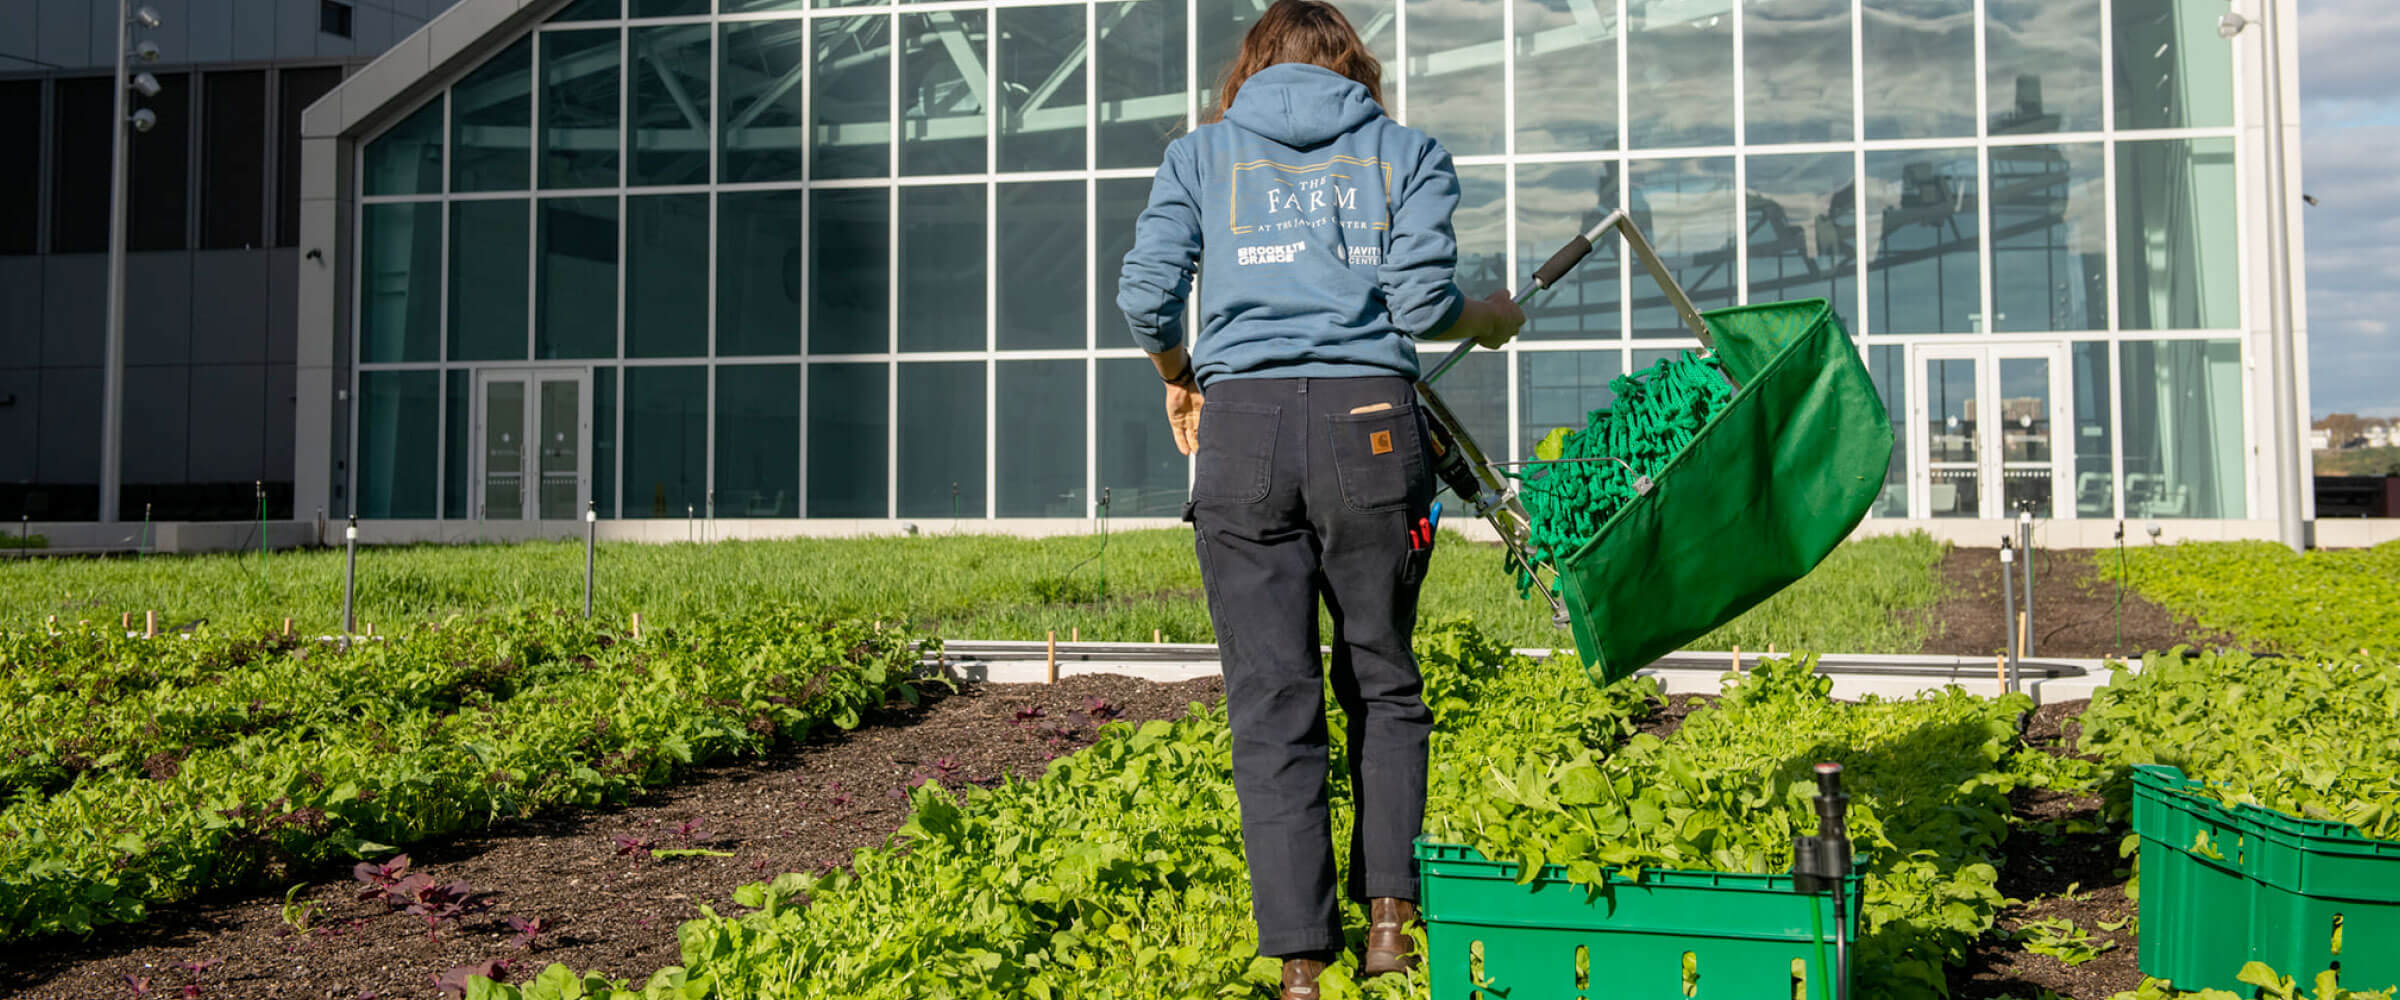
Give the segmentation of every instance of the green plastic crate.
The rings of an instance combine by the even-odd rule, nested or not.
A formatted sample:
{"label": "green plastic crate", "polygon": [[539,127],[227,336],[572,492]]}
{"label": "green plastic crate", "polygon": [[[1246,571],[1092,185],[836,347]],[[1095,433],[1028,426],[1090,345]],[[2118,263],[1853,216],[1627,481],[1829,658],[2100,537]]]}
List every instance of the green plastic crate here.
{"label": "green plastic crate", "polygon": [[[1831,972],[1820,963],[1819,930],[1824,936],[1823,961],[1833,961],[1835,923],[1830,895],[1794,893],[1791,876],[1648,870],[1638,881],[1611,877],[1602,892],[1566,881],[1560,866],[1546,866],[1530,884],[1517,884],[1518,864],[1488,860],[1471,847],[1420,840],[1416,845],[1432,1000],[1596,1000],[1621,997],[1694,998],[1698,1000],[1787,1000],[1803,989],[1808,1000],[1828,995]],[[1857,938],[1861,876],[1852,874],[1844,886],[1850,942]],[[1687,960],[1694,974],[1685,993]]]}
{"label": "green plastic crate", "polygon": [[2143,765],[2135,769],[2133,828],[2140,837],[2139,963],[2142,971],[2187,990],[2210,988],[2248,993],[2236,977],[2245,962],[2258,961],[2304,982],[2323,970],[2334,969],[2347,988],[2369,990],[2400,986],[2400,843],[2365,839],[2349,824],[2306,820],[2254,806],[2228,807],[2200,793],[2204,786],[2171,766]]}

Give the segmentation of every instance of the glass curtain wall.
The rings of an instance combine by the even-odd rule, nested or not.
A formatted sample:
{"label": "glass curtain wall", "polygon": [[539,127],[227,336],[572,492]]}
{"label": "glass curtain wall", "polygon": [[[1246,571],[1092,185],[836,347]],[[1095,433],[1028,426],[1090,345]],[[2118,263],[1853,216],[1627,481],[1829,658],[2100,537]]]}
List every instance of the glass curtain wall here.
{"label": "glass curtain wall", "polygon": [[[780,0],[577,0],[464,71],[364,144],[355,265],[359,506],[385,517],[465,516],[476,493],[474,385],[483,371],[561,368],[589,373],[592,498],[618,517],[1089,517],[1103,494],[1117,517],[1178,514],[1190,473],[1157,411],[1155,382],[1114,307],[1119,266],[1163,148],[1212,107],[1220,71],[1266,0],[1006,0],[921,7]],[[2239,295],[2243,170],[2236,156],[2232,59],[2205,0],[1337,0],[1383,62],[1386,108],[1443,141],[1460,173],[1459,281],[1470,295],[1513,286],[1563,241],[1613,211],[1627,211],[1658,247],[1670,276],[1703,308],[1824,297],[1857,342],[1903,438],[1875,516],[1912,517],[1908,408],[1928,345],[2064,346],[2057,393],[2071,404],[2074,496],[2060,516],[2242,517],[2247,482]],[[1475,356],[1448,376],[1450,401],[1490,451],[1517,454],[1611,400],[1608,380],[1695,344],[1640,265],[1609,241],[1528,310],[1533,322],[1505,357]]]}

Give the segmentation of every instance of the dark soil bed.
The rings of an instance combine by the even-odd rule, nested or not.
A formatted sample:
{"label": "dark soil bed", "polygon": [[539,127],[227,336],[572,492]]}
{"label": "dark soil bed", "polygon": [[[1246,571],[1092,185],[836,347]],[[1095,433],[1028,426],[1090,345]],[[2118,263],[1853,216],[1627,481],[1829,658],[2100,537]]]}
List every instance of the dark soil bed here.
{"label": "dark soil bed", "polygon": [[[881,844],[907,815],[907,789],[920,779],[937,778],[946,785],[996,784],[1006,775],[1035,778],[1052,758],[1090,744],[1101,721],[1179,718],[1194,701],[1213,704],[1223,697],[1217,678],[1161,685],[1113,675],[1082,675],[1050,685],[972,685],[919,707],[878,711],[855,731],[827,736],[767,757],[708,768],[627,806],[509,823],[485,833],[413,846],[414,869],[442,882],[464,881],[484,907],[433,937],[419,919],[359,898],[348,871],[322,873],[298,893],[292,908],[315,905],[306,934],[291,930],[282,892],[162,907],[144,924],[105,931],[85,941],[48,940],[0,951],[0,994],[41,998],[212,997],[431,998],[437,974],[497,958],[509,979],[520,979],[553,962],[635,978],[680,961],[674,931],[704,905],[728,914],[733,889],[786,871],[822,871],[846,863],[854,850]],[[654,859],[640,842],[662,849],[704,849],[731,855]],[[544,924],[531,948],[518,944],[510,916]]]}
{"label": "dark soil bed", "polygon": [[[2094,559],[2114,559],[2114,550],[2041,550],[2031,557],[2035,588],[2030,630],[2035,655],[2083,658],[2134,656],[2179,645],[2229,645],[2231,641],[2126,590],[2123,594],[2121,639],[2117,586],[2097,576]],[[2001,589],[1997,548],[1952,548],[1943,560],[1944,597],[1931,611],[1924,653],[1990,657],[2005,652],[2009,625]],[[2022,605],[2022,577],[2013,579]]]}

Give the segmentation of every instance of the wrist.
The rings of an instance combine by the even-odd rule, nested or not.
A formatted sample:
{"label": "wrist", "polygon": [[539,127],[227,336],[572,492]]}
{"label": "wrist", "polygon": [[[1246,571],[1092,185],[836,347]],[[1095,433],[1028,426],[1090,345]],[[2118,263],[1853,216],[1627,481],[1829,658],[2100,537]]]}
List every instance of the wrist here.
{"label": "wrist", "polygon": [[1161,374],[1161,380],[1165,385],[1191,390],[1197,390],[1196,365],[1190,356],[1186,355],[1180,372],[1172,376]]}

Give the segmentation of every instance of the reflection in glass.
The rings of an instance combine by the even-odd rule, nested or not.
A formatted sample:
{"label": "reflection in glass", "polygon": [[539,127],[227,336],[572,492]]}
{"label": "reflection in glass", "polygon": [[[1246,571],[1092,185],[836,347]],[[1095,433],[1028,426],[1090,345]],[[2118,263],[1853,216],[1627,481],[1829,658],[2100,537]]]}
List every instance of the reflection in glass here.
{"label": "reflection in glass", "polygon": [[[1736,204],[1731,157],[1669,160],[1641,160],[1630,163],[1632,216],[1694,306],[1701,310],[1729,307],[1736,301]],[[1634,336],[1690,338],[1694,336],[1639,260],[1633,261]]]}
{"label": "reflection in glass", "polygon": [[430,518],[435,516],[439,435],[437,429],[441,405],[439,373],[429,371],[365,371],[359,373],[357,503],[360,518]]}
{"label": "reflection in glass", "polygon": [[978,351],[985,348],[985,262],[986,188],[981,184],[901,188],[900,195],[899,348],[904,351]]}
{"label": "reflection in glass", "polygon": [[[811,22],[815,55],[811,85],[813,136],[811,176],[817,178],[880,177],[889,175],[891,96],[889,70],[891,17],[884,16],[820,18]],[[729,117],[727,129],[735,128],[737,120]]]}
{"label": "reflection in glass", "polygon": [[[716,353],[722,356],[800,354],[801,347],[802,190],[726,192],[718,196]],[[871,194],[875,208],[883,206],[883,191],[842,193]],[[877,212],[875,245],[881,245],[881,212]],[[872,263],[879,274],[883,259],[879,252]],[[883,350],[879,326],[874,350]]]}
{"label": "reflection in glass", "polygon": [[529,188],[530,171],[531,87],[532,42],[529,36],[509,45],[454,85],[451,96],[451,190],[455,192],[522,190]]}
{"label": "reflection in glass", "polygon": [[2245,474],[2242,445],[2242,371],[2238,340],[2131,342],[2124,343],[2121,395],[2123,426],[2124,513],[2127,518],[2241,518],[2245,516]]}
{"label": "reflection in glass", "polygon": [[1994,135],[2099,130],[2101,126],[2101,31],[2100,0],[1987,0],[1987,99],[1991,120],[1989,130]]}
{"label": "reflection in glass", "polygon": [[520,520],[525,514],[526,381],[521,378],[488,381],[484,384],[480,458],[481,479],[478,516],[485,519]]}
{"label": "reflection in glass", "polygon": [[981,12],[943,12],[901,15],[903,44],[899,75],[900,165],[902,173],[912,175],[979,173],[986,171],[986,74],[984,46],[986,15]]}
{"label": "reflection in glass", "polygon": [[370,204],[363,211],[360,324],[362,360],[370,363],[437,360],[440,347],[441,202]]}
{"label": "reflection in glass", "polygon": [[1003,8],[996,11],[998,37],[997,52],[1001,110],[996,156],[999,171],[1067,170],[1083,168],[1085,116],[1084,43],[1086,10],[1081,6]]}
{"label": "reflection in glass", "polygon": [[628,185],[707,183],[710,121],[710,27],[701,23],[639,28],[629,29],[628,96],[630,127]]}
{"label": "reflection in glass", "polygon": [[[1094,201],[1096,236],[1094,251],[1097,346],[1105,348],[1133,345],[1128,326],[1116,304],[1123,259],[1132,248],[1135,222],[1145,208],[1153,182],[1151,178],[1120,178],[1097,180]],[[1003,331],[1002,347],[1008,347],[1007,333]]]}
{"label": "reflection in glass", "polygon": [[[707,355],[708,299],[708,195],[702,194],[627,197],[626,206],[625,331],[627,357],[698,357]],[[725,280],[740,281],[739,261],[728,259]],[[797,330],[796,318],[789,325]]]}
{"label": "reflection in glass", "polygon": [[2094,143],[2050,146],[1994,146],[1990,151],[1995,329],[2006,333],[2107,329],[2105,190],[2102,146]]}
{"label": "reflection in glass", "polygon": [[1733,14],[1730,0],[1627,0],[1628,146],[1638,149],[1684,146],[1716,146],[1733,144]]}
{"label": "reflection in glass", "polygon": [[1455,156],[1504,153],[1505,116],[1496,112],[1504,81],[1502,20],[1495,11],[1453,0],[1406,0],[1409,25],[1407,72],[1407,123],[1434,136]]}
{"label": "reflection in glass", "polygon": [[898,369],[900,407],[897,449],[897,517],[983,517],[985,505],[985,365],[981,362],[902,363]]}
{"label": "reflection in glass", "polygon": [[1879,345],[1866,348],[1867,369],[1891,425],[1893,448],[1882,487],[1869,516],[1903,518],[1910,516],[1908,496],[1910,441],[1906,392],[1907,368],[1906,348],[1899,346]]}
{"label": "reflection in glass", "polygon": [[547,198],[539,202],[539,261],[536,293],[535,358],[596,358],[617,356],[617,201],[615,197]]}
{"label": "reflection in glass", "polygon": [[601,519],[618,517],[616,457],[617,368],[601,366],[594,369],[593,377],[592,480],[592,496],[597,514]]}
{"label": "reflection in glass", "polygon": [[799,365],[727,365],[716,368],[714,496],[714,517],[788,517],[798,515],[798,466],[800,391]]}
{"label": "reflection in glass", "polygon": [[[1619,207],[1619,163],[1601,162],[1517,166],[1517,258],[1521,273],[1528,274],[1561,246]],[[1620,240],[1610,238],[1600,241],[1582,263],[1532,302],[1523,336],[1528,339],[1621,338]]]}
{"label": "reflection in glass", "polygon": [[1865,139],[1887,139],[1974,135],[1976,100],[1974,0],[1863,0],[1862,44]]}
{"label": "reflection in glass", "polygon": [[1186,114],[1186,66],[1181,58],[1158,58],[1158,52],[1185,52],[1186,6],[1181,0],[1134,0],[1096,5],[1097,31],[1097,167],[1151,167],[1159,163],[1166,143],[1179,129]]}
{"label": "reflection in glass", "polygon": [[1864,218],[1870,256],[1868,291],[1873,332],[1880,334],[1980,332],[1979,222],[1976,203],[1977,167],[1974,150],[1869,151],[1865,157],[1867,194]]}
{"label": "reflection in glass", "polygon": [[886,480],[889,450],[888,395],[889,364],[881,363],[809,364],[807,390],[806,517],[887,517]]}
{"label": "reflection in glass", "polygon": [[2002,358],[1997,361],[1999,373],[2002,462],[2052,462],[2055,452],[2050,421],[2052,409],[2051,362],[2045,358]]}
{"label": "reflection in glass", "polygon": [[2232,125],[2232,45],[2215,35],[2215,26],[2224,9],[2188,0],[2114,0],[2111,9],[2114,48],[2115,126],[2119,130],[2223,126]]}
{"label": "reflection in glass", "polygon": [[367,145],[365,161],[365,194],[372,195],[441,194],[442,182],[444,101],[438,96]]}
{"label": "reflection in glass", "polygon": [[1847,153],[1752,156],[1748,163],[1745,229],[1749,258],[1749,301],[1772,302],[1811,297],[1827,298],[1845,330],[1856,331],[1857,226],[1853,156]]}
{"label": "reflection in glass", "polygon": [[1561,427],[1580,431],[1587,425],[1589,412],[1611,405],[1615,399],[1608,382],[1623,372],[1620,352],[1613,350],[1523,351],[1517,354],[1519,406],[1518,440],[1523,443],[1521,455],[1528,458],[1544,436]]}
{"label": "reflection in glass", "polygon": [[[798,19],[724,23],[720,28],[719,81],[721,181],[729,183],[799,180],[803,175],[806,126],[802,80],[807,70],[807,23]],[[844,57],[852,66],[842,78],[872,95],[881,95],[881,87],[867,87],[868,79],[883,80],[878,48],[865,55],[849,50]],[[851,111],[871,117],[846,135],[855,142],[863,130],[883,123],[883,104]],[[876,145],[868,159],[869,176],[881,175],[882,147]],[[820,27],[819,38],[847,38]]]}
{"label": "reflection in glass", "polygon": [[1508,417],[1508,356],[1500,352],[1477,350],[1469,354],[1446,372],[1436,384],[1441,397],[1472,438],[1492,457],[1527,454],[1533,442],[1515,443],[1510,440]]}
{"label": "reflection in glass", "polygon": [[2120,327],[2126,330],[2185,330],[2235,327],[2238,284],[2237,186],[2233,139],[2211,138],[2121,142],[2116,145]]}
{"label": "reflection in glass", "polygon": [[1085,407],[1085,362],[1079,360],[998,362],[996,377],[997,426],[995,463],[1005,473],[999,477],[997,505],[998,516],[1089,517],[1085,501],[1084,477]]}
{"label": "reflection in glass", "polygon": [[2112,420],[2110,410],[2110,345],[2104,342],[2083,342],[2070,345],[2072,357],[2072,384],[2070,394],[2074,427],[2072,445],[2075,458],[2073,484],[2076,513],[2079,517],[2103,518],[2115,515],[2113,495]]}
{"label": "reflection in glass", "polygon": [[[1272,0],[1212,0],[1198,4],[1198,62],[1201,116],[1206,120],[1219,92],[1221,77],[1239,50],[1242,37]],[[1387,99],[1395,93],[1394,81],[1400,67],[1395,53],[1396,35],[1393,0],[1332,0],[1383,67],[1381,88]]]}
{"label": "reflection in glass", "polygon": [[620,0],[573,0],[549,19],[554,23],[619,19],[622,13]]}
{"label": "reflection in glass", "polygon": [[808,299],[808,351],[814,354],[881,353],[890,350],[887,295],[888,191],[881,189],[816,190],[811,196]]}
{"label": "reflection in glass", "polygon": [[1977,517],[1980,509],[1979,444],[1976,362],[1970,359],[1929,359],[1924,363],[1926,423],[1922,431],[1926,435],[1930,489],[1929,513],[1933,517]]}
{"label": "reflection in glass", "polygon": [[1451,220],[1458,248],[1454,279],[1462,291],[1469,296],[1479,297],[1500,289],[1514,290],[1515,283],[1510,276],[1506,232],[1506,166],[1495,164],[1457,167],[1461,197]]}
{"label": "reflection in glass", "polygon": [[1850,0],[1751,0],[1742,9],[1745,55],[1744,96],[1746,141],[1752,144],[1840,141],[1852,138],[1852,21]]}
{"label": "reflection in glass", "polygon": [[1618,146],[1617,83],[1618,26],[1615,6],[1570,0],[1515,0],[1517,151],[1522,152],[1610,151]]}
{"label": "reflection in glass", "polygon": [[[995,260],[1000,272],[994,289],[998,313],[998,346],[1002,349],[1077,348],[1085,344],[1084,316],[1076,306],[1085,300],[1084,182],[1057,181],[1027,184],[1002,184],[997,187],[998,223]],[[1106,330],[1113,306],[1099,313]],[[981,252],[977,248],[976,277],[980,281]],[[1112,340],[1102,346],[1123,346]]]}
{"label": "reflection in glass", "polygon": [[679,518],[700,513],[708,488],[706,483],[708,391],[707,368],[638,366],[625,369],[625,440],[622,513],[624,517]]}
{"label": "reflection in glass", "polygon": [[[628,16],[634,18],[682,16],[706,14],[710,7],[710,0],[628,0]],[[737,6],[738,2],[728,2],[729,11]]]}
{"label": "reflection in glass", "polygon": [[531,449],[535,456],[535,517],[552,520],[569,520],[582,516],[583,485],[584,429],[582,425],[583,382],[579,379],[563,378],[539,380],[536,406],[540,421]]}
{"label": "reflection in glass", "polygon": [[1160,409],[1162,394],[1152,362],[1140,358],[1099,359],[1098,460],[1099,485],[1111,491],[1111,515],[1127,517],[1178,517],[1187,493],[1188,460],[1176,449],[1170,427]]}
{"label": "reflection in glass", "polygon": [[524,359],[527,353],[529,204],[524,198],[451,202],[448,313],[449,360]]}
{"label": "reflection in glass", "polygon": [[443,470],[444,482],[442,494],[443,517],[463,519],[472,517],[471,463],[473,446],[472,399],[472,371],[453,369],[444,373],[445,414]]}
{"label": "reflection in glass", "polygon": [[618,183],[619,126],[619,32],[613,28],[600,30],[543,32],[538,35],[542,39],[541,186],[545,188],[615,187]]}

